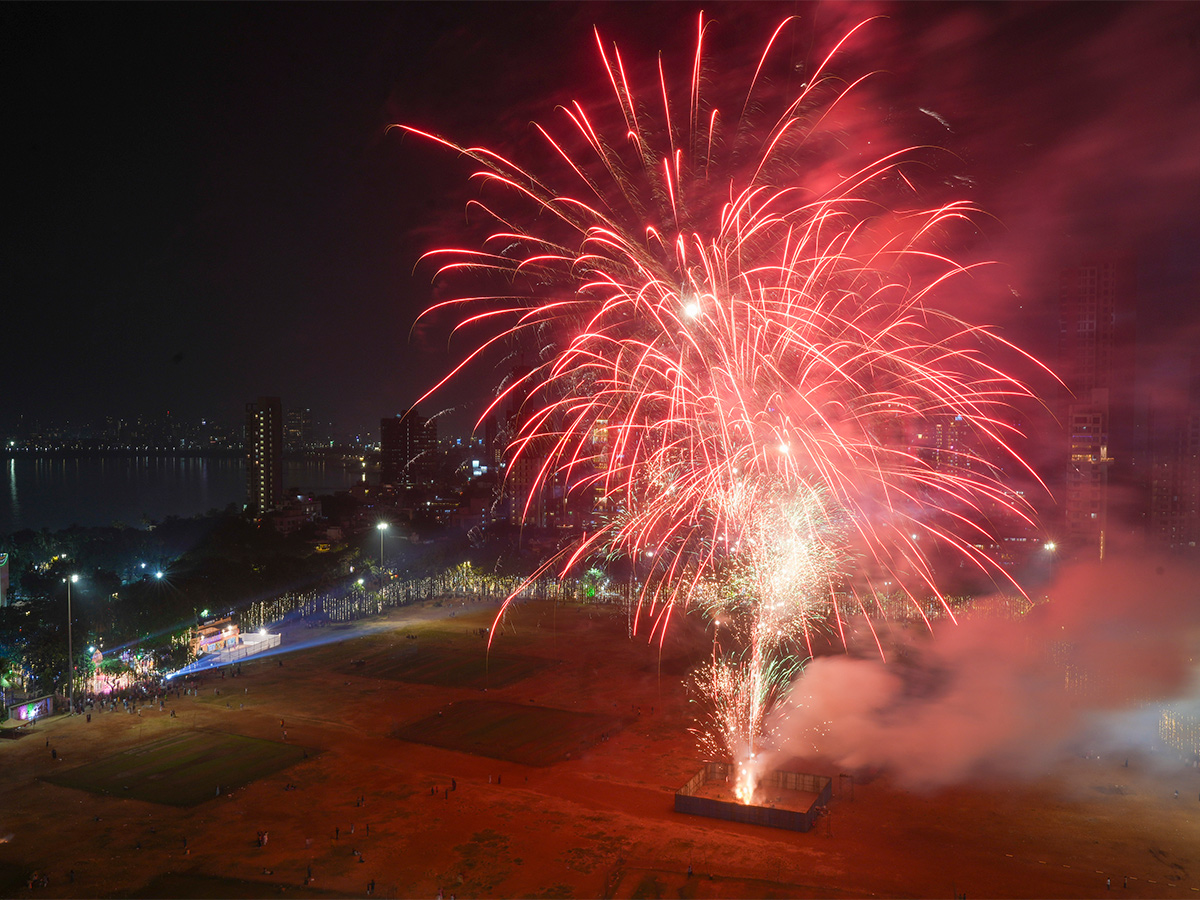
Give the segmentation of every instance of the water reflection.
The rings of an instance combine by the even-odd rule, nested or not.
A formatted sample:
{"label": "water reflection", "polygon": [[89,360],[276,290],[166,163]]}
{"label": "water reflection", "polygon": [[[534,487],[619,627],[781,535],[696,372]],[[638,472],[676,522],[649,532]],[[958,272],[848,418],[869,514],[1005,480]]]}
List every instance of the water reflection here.
{"label": "water reflection", "polygon": [[[169,516],[190,517],[234,505],[240,509],[245,500],[245,471],[242,457],[141,457],[60,457],[12,458],[7,460],[8,489],[0,493],[0,535],[24,529],[60,529],[71,525],[104,526],[120,523],[137,528]],[[367,472],[323,460],[285,461],[284,489],[324,495],[367,481]]]}
{"label": "water reflection", "polygon": [[19,518],[21,510],[16,472],[15,460],[9,458],[7,467],[9,483],[9,507],[13,512],[14,517]]}

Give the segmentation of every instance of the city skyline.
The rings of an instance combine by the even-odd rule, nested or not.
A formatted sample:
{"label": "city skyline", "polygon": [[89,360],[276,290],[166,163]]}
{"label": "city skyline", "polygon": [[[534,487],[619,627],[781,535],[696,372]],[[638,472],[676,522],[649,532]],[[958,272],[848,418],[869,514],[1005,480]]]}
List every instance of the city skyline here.
{"label": "city skyline", "polygon": [[[462,352],[439,319],[414,330],[416,315],[440,296],[421,255],[459,227],[471,189],[460,186],[462,165],[448,155],[386,130],[391,123],[414,124],[466,141],[486,137],[516,148],[530,141],[529,121],[547,107],[544,83],[557,83],[553,99],[584,98],[595,82],[593,27],[635,55],[658,48],[677,64],[692,38],[693,4],[640,7],[636,18],[624,4],[301,7],[258,6],[77,8],[66,18],[56,6],[18,6],[7,13],[25,36],[15,67],[20,77],[15,124],[22,179],[14,205],[21,227],[12,248],[7,382],[10,413],[58,420],[168,408],[182,417],[227,414],[234,422],[247,399],[271,393],[348,433],[410,408]],[[885,124],[911,143],[941,148],[931,159],[947,190],[985,211],[961,256],[997,263],[978,272],[966,303],[975,321],[985,321],[1053,365],[1058,273],[1097,253],[1128,253],[1138,260],[1139,334],[1155,364],[1143,377],[1169,377],[1165,363],[1194,342],[1200,153],[1199,11],[1187,4],[909,5],[767,5],[710,7],[713,52],[727,59],[781,13],[800,16],[795,68],[802,73],[843,25],[878,14],[850,62],[874,71],[863,97],[886,111]],[[466,433],[491,385],[445,391],[422,405]]]}

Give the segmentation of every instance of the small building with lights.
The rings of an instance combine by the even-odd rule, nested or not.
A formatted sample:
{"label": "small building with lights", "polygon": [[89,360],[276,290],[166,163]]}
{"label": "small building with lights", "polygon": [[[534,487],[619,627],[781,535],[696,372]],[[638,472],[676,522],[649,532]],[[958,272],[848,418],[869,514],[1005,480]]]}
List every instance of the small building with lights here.
{"label": "small building with lights", "polygon": [[193,657],[200,657],[236,648],[241,642],[239,626],[233,620],[231,616],[225,616],[220,618],[203,621],[194,628],[191,637],[191,646]]}
{"label": "small building with lights", "polygon": [[23,724],[34,723],[53,714],[55,706],[52,694],[41,697],[18,701],[7,706],[8,717]]}

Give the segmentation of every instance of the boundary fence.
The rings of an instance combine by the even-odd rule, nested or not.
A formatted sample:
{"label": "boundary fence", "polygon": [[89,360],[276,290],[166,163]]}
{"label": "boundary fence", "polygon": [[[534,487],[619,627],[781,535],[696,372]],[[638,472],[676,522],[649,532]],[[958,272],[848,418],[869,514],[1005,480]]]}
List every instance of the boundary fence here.
{"label": "boundary fence", "polygon": [[281,635],[276,633],[263,635],[247,634],[241,636],[242,642],[232,648],[225,649],[210,656],[219,660],[221,665],[231,662],[240,660],[279,646],[281,642]]}
{"label": "boundary fence", "polygon": [[811,830],[820,814],[820,808],[828,805],[832,797],[832,779],[825,776],[776,770],[765,774],[759,783],[775,788],[807,792],[817,795],[808,809],[803,811],[752,805],[694,796],[709,781],[727,781],[734,768],[728,763],[709,762],[674,794],[674,810],[681,813],[776,828],[805,832]]}

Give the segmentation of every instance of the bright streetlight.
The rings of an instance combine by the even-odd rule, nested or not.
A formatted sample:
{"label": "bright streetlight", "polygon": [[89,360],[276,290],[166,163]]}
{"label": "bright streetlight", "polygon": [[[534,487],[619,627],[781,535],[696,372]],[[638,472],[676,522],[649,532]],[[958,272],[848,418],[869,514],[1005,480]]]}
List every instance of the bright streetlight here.
{"label": "bright streetlight", "polygon": [[384,552],[384,533],[389,528],[389,524],[386,522],[380,522],[376,525],[379,531],[380,543],[380,569],[383,570]]}
{"label": "bright streetlight", "polygon": [[78,574],[73,574],[63,580],[67,585],[68,640],[68,658],[67,663],[68,673],[68,690],[70,710],[70,714],[74,714],[73,693],[73,653],[71,599],[71,585],[79,580]]}
{"label": "bright streetlight", "polygon": [[1057,561],[1057,543],[1053,540],[1046,540],[1043,546],[1046,555],[1048,576],[1052,580],[1054,576],[1055,565]]}

